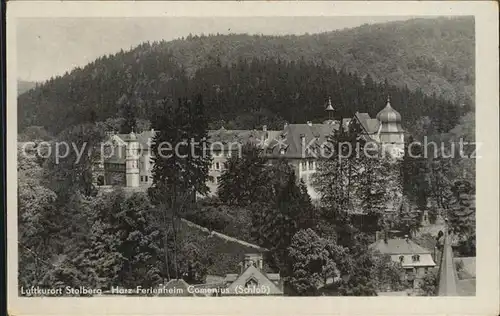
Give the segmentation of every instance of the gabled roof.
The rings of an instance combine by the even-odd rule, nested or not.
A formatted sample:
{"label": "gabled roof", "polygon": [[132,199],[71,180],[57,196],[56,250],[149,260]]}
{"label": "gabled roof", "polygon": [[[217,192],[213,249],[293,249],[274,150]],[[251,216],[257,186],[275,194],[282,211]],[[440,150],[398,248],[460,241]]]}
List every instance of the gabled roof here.
{"label": "gabled roof", "polygon": [[450,238],[445,231],[445,238],[439,273],[438,296],[456,296],[460,295],[458,289],[458,280],[456,271],[455,266],[453,260],[453,255]]}
{"label": "gabled roof", "polygon": [[[274,156],[280,156],[286,158],[300,158],[315,157],[308,151],[304,147],[310,146],[307,148],[314,150],[319,150],[321,145],[328,143],[328,137],[333,134],[333,130],[338,129],[338,124],[288,124],[279,137],[279,139],[271,141],[269,145],[270,151],[268,154]],[[282,145],[286,145],[283,148],[285,152],[282,156],[280,151]]]}
{"label": "gabled roof", "polygon": [[187,283],[182,279],[171,279],[164,287],[165,289],[168,294],[165,295],[170,296],[196,296],[188,290],[189,284]]}
{"label": "gabled roof", "polygon": [[430,254],[432,252],[420,246],[416,243],[410,239],[406,240],[401,238],[394,238],[392,239],[387,239],[387,241],[381,239],[370,245],[370,249],[371,248],[380,252],[384,254],[390,254],[394,255],[399,254]]}
{"label": "gabled roof", "polygon": [[377,133],[380,123],[376,118],[374,119],[370,118],[369,114],[367,113],[362,113],[356,112],[354,117],[360,124],[365,132],[366,133],[370,135],[373,134]]}
{"label": "gabled roof", "polygon": [[257,145],[263,145],[271,139],[280,134],[280,131],[266,130],[228,130],[221,128],[222,129],[208,131],[208,136],[211,143],[215,142],[219,142],[225,145],[230,145],[231,144],[238,143],[243,145],[247,143],[253,143]]}
{"label": "gabled roof", "polygon": [[[251,265],[240,275],[238,277],[234,282],[229,285],[227,289],[229,293],[227,294],[232,295],[239,294],[237,290],[238,288],[242,287],[244,288],[248,280],[252,279],[256,280],[258,284],[256,289],[266,289],[267,293],[260,294],[269,295],[283,295],[283,290],[279,289],[277,285],[266,276],[266,274],[262,272],[258,269],[255,266]],[[257,293],[248,293],[251,295],[260,295]]]}

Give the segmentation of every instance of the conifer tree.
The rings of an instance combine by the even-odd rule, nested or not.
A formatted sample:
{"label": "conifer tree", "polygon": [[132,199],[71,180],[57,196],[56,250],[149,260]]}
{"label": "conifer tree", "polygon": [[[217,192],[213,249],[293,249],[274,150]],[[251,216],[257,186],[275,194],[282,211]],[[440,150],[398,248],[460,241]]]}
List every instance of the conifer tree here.
{"label": "conifer tree", "polygon": [[255,188],[256,198],[251,206],[252,216],[252,234],[255,239],[261,246],[269,248],[272,253],[272,263],[286,275],[286,250],[290,243],[293,236],[298,230],[310,228],[314,227],[316,223],[316,216],[304,183],[297,183],[294,173],[290,166],[284,160],[275,165],[269,166],[263,170],[262,175],[265,180],[260,182],[259,187]]}
{"label": "conifer tree", "polygon": [[120,133],[124,134],[128,134],[132,132],[133,131],[137,132],[137,126],[136,109],[129,98],[125,96],[123,101],[122,102],[122,115],[124,119],[121,126],[120,127]]}
{"label": "conifer tree", "polygon": [[[52,154],[46,163],[46,172],[44,178],[45,184],[57,194],[58,198],[67,200],[73,193],[78,192],[88,196],[96,193],[93,175],[93,167],[100,160],[99,152],[95,149],[100,148],[101,141],[104,139],[104,131],[96,125],[87,123],[81,125],[73,126],[60,133],[57,138],[57,142],[52,149]],[[59,151],[59,155],[55,155],[56,151]]]}
{"label": "conifer tree", "polygon": [[[153,177],[153,185],[149,191],[151,198],[163,208],[163,221],[165,228],[168,223],[166,212],[171,211],[171,221],[173,237],[173,258],[175,278],[179,278],[179,270],[177,266],[177,248],[178,250],[176,223],[178,216],[187,203],[193,202],[196,193],[204,194],[208,192],[208,188],[206,184],[211,157],[207,149],[207,130],[208,126],[204,110],[203,100],[199,95],[194,103],[186,99],[180,99],[176,107],[168,104],[167,100],[163,100],[163,110],[152,123],[157,132],[153,138],[152,150],[154,166],[152,171]],[[168,260],[167,236],[165,230],[164,239],[165,262]],[[168,270],[169,263],[164,262]]]}
{"label": "conifer tree", "polygon": [[258,199],[255,193],[255,188],[261,186],[260,181],[262,181],[262,173],[267,161],[262,155],[261,150],[253,144],[248,143],[243,145],[241,152],[241,157],[234,155],[226,162],[226,166],[222,174],[219,179],[218,195],[221,201],[229,205],[234,205],[245,206]]}

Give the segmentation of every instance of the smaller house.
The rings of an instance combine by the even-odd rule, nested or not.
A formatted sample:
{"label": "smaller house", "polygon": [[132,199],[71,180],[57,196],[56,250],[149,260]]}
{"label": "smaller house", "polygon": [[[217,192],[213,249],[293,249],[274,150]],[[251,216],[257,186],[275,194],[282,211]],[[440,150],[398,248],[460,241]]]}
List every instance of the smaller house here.
{"label": "smaller house", "polygon": [[273,295],[271,296],[283,295],[283,285],[279,273],[267,273],[264,268],[262,253],[254,253],[252,254],[245,254],[243,262],[239,263],[240,269],[240,273],[230,273],[222,277],[212,275],[208,275],[205,284],[199,286],[204,288],[204,292],[213,294],[210,296],[235,296],[239,295],[246,296],[264,296]]}
{"label": "smaller house", "polygon": [[266,273],[263,269],[263,259],[262,254],[247,254],[241,266],[242,268],[240,274],[227,274],[224,281],[228,286],[224,292],[225,295],[256,295],[260,296],[265,295],[283,295],[283,291],[280,276],[278,273]]}
{"label": "smaller house", "polygon": [[430,268],[434,268],[436,265],[432,256],[432,252],[422,247],[406,236],[403,238],[385,238],[377,240],[376,242],[370,245],[371,249],[378,251],[383,254],[386,254],[391,256],[392,261],[400,263],[406,272],[405,277],[406,281],[413,282],[413,287],[418,287],[418,280],[424,277],[426,273]]}

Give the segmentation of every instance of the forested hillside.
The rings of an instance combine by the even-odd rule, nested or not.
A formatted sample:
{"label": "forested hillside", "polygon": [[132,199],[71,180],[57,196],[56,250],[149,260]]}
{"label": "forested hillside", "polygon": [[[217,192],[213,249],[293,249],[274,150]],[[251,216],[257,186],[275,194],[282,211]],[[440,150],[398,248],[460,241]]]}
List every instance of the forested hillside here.
{"label": "forested hillside", "polygon": [[156,102],[163,98],[175,99],[200,92],[209,108],[211,128],[254,128],[264,124],[279,129],[284,121],[292,122],[315,121],[323,119],[323,107],[329,95],[338,110],[337,115],[350,115],[357,111],[375,114],[384,106],[386,97],[390,94],[396,109],[402,113],[405,126],[410,126],[422,116],[430,116],[441,125],[438,130],[447,131],[455,126],[459,117],[473,107],[474,59],[474,22],[472,18],[430,20],[421,19],[367,26],[315,35],[291,36],[260,36],[238,35],[193,36],[169,42],[145,43],[127,52],[122,51],[112,56],[104,56],[82,68],[78,68],[61,77],[54,78],[19,97],[19,125],[21,130],[28,126],[43,126],[54,135],[69,126],[88,121],[104,121],[109,118],[123,116],[130,103],[139,118],[149,119],[154,115]]}

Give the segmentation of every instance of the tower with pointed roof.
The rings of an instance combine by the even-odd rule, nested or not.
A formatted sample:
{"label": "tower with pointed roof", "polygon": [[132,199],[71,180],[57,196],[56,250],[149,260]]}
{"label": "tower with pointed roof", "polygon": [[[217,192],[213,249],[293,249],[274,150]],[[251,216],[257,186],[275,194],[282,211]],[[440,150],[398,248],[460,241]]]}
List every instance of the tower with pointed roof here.
{"label": "tower with pointed roof", "polygon": [[125,159],[126,179],[126,187],[139,187],[140,183],[139,172],[139,143],[136,134],[132,131],[128,136],[126,140],[126,155]]}
{"label": "tower with pointed roof", "polygon": [[377,137],[380,142],[389,153],[394,156],[399,157],[404,154],[404,131],[401,125],[401,116],[399,112],[394,109],[391,105],[390,101],[390,97],[388,96],[386,105],[377,115],[377,119],[379,122],[379,128],[377,133]]}
{"label": "tower with pointed roof", "polygon": [[330,96],[328,99],[328,104],[326,110],[328,114],[329,118],[329,120],[333,120],[334,109],[332,105],[331,98]]}

